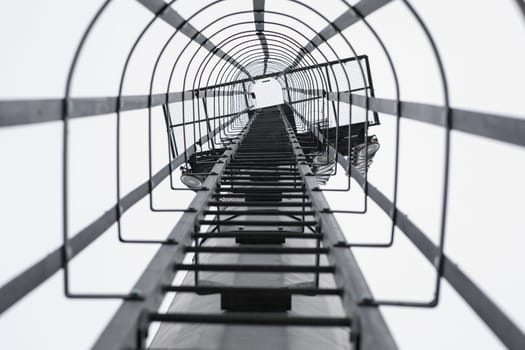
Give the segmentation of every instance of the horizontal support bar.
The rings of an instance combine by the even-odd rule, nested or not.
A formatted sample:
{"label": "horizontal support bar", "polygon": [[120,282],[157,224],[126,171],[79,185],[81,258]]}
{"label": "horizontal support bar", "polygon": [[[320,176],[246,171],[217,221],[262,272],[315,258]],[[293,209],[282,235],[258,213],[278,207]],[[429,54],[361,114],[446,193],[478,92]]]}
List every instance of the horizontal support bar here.
{"label": "horizontal support bar", "polygon": [[[30,124],[62,120],[64,112],[64,99],[41,99],[37,100],[8,100],[0,101],[0,127]],[[99,115],[113,113],[117,111],[118,97],[93,97],[91,98],[71,98],[68,102],[69,118],[75,118]],[[133,96],[123,96],[121,100],[121,111],[127,111],[147,108],[150,104],[150,95],[135,95]],[[151,106],[157,106],[167,103],[182,101],[183,97],[181,91],[180,92],[170,93],[166,100],[166,94],[157,94],[151,96]],[[184,97],[191,99],[191,93],[187,93]]]}
{"label": "horizontal support bar", "polygon": [[[336,65],[362,59],[366,59],[368,55],[359,55],[336,60],[330,61],[308,66],[304,66],[292,69],[290,69],[285,73],[289,74],[303,71],[310,70],[318,69],[333,65]],[[206,87],[206,89],[212,90],[236,84],[245,83],[251,81],[250,79],[241,79],[234,81],[230,82],[226,82]],[[254,80],[277,77],[283,74],[282,72],[274,72],[276,73],[271,73],[254,76]]]}
{"label": "horizontal support bar", "polygon": [[253,188],[251,186],[266,187],[277,187],[296,186],[300,187],[302,183],[302,182],[298,180],[297,182],[285,182],[269,181],[265,182],[259,181],[221,181],[220,185],[223,186],[250,186],[249,188]]}
{"label": "horizontal support bar", "polygon": [[[273,176],[277,176],[281,174],[285,175],[298,176],[299,176],[297,170],[291,169],[262,169],[259,171],[239,171],[230,169],[226,169],[224,173],[224,174],[229,175],[257,175],[262,176],[266,174],[272,175]],[[241,167],[239,170],[243,170]]]}
{"label": "horizontal support bar", "polygon": [[254,154],[247,154],[242,152],[234,157],[235,160],[244,161],[251,161],[264,160],[262,161],[282,160],[293,161],[295,159],[292,152],[273,153],[267,154],[262,153]]}
{"label": "horizontal support bar", "polygon": [[252,220],[201,220],[198,222],[202,225],[209,225],[232,226],[294,226],[292,227],[301,226],[314,226],[319,223],[316,221],[274,221]]}
{"label": "horizontal support bar", "polygon": [[[256,197],[261,198],[259,197],[264,197],[273,198],[277,195],[281,198],[285,199],[289,199],[294,198],[292,199],[308,198],[308,196],[303,194],[285,194],[277,193],[279,194],[269,193],[265,193],[261,192],[256,194]],[[223,194],[214,194],[214,198],[242,198],[249,197],[253,196],[251,194],[241,193],[237,193],[233,194],[229,193],[225,193]]]}
{"label": "horizontal support bar", "polygon": [[229,188],[223,187],[217,190],[221,192],[241,193],[250,195],[253,194],[257,194],[258,197],[260,193],[261,194],[265,194],[267,195],[272,194],[276,195],[280,194],[284,192],[289,193],[299,193],[304,191],[299,188],[281,188],[277,189],[275,188],[269,189],[265,188],[245,187],[239,187]]}
{"label": "horizontal support bar", "polygon": [[239,176],[240,175],[245,175],[241,173],[242,174],[237,174],[237,176],[224,176],[220,179],[227,180],[240,180],[261,181],[266,181],[285,180],[295,180],[300,179],[299,175],[298,174],[292,175],[283,175],[267,173],[266,175],[262,174],[261,175],[257,175]]}
{"label": "horizontal support bar", "polygon": [[322,96],[318,96],[316,97],[312,97],[298,100],[294,101],[289,101],[290,104],[297,104],[304,103],[309,101],[318,99],[324,97]]}
{"label": "horizontal support bar", "polygon": [[[291,152],[282,152],[282,154],[276,153],[271,154],[267,155],[263,154],[249,155],[245,155],[241,152],[240,155],[233,158],[234,161],[261,161],[266,162],[281,161],[285,161],[292,162],[296,159]],[[271,140],[262,140],[256,143],[260,145],[261,143],[271,141]]]}
{"label": "horizontal support bar", "polygon": [[[516,118],[493,114],[451,108],[451,129],[479,136],[509,143],[521,146],[525,146],[525,119]],[[402,101],[400,103],[400,113],[402,117],[439,126],[445,126],[446,111],[444,107],[434,105]],[[393,115],[396,115],[396,100],[378,98],[372,97],[368,97],[369,109],[376,112]],[[350,104],[350,95],[347,93],[342,93],[330,92],[328,95],[330,100],[339,100]],[[366,109],[367,98],[361,95],[351,94],[352,104]]]}
{"label": "horizontal support bar", "polygon": [[268,273],[334,273],[336,267],[332,266],[319,266],[311,265],[313,266],[301,265],[262,265],[240,264],[175,264],[175,270],[188,271],[198,271],[221,272],[245,272]]}
{"label": "horizontal support bar", "polygon": [[335,288],[318,288],[284,287],[242,287],[234,286],[236,287],[228,286],[192,286],[182,285],[180,286],[166,286],[162,288],[166,292],[178,292],[202,294],[212,294],[229,292],[248,293],[261,293],[282,294],[289,295],[287,294],[306,295],[340,295],[342,290]]}
{"label": "horizontal support bar", "polygon": [[271,215],[275,216],[284,215],[307,215],[311,216],[316,212],[309,210],[290,210],[260,209],[248,209],[244,210],[240,209],[239,210],[235,209],[227,210],[213,210],[205,210],[203,214],[209,215],[213,214],[218,215]]}
{"label": "horizontal support bar", "polygon": [[263,167],[274,168],[277,166],[288,166],[292,167],[296,165],[296,160],[265,160],[261,159],[260,161],[250,160],[233,160],[230,162],[231,166],[243,167],[258,166]]}
{"label": "horizontal support bar", "polygon": [[294,201],[295,202],[287,201],[219,201],[210,201],[209,204],[211,206],[229,207],[236,206],[244,206],[248,207],[252,206],[259,207],[257,206],[264,207],[300,207],[307,206],[309,207],[313,204],[309,201],[300,202]]}
{"label": "horizontal support bar", "polygon": [[324,254],[328,253],[329,248],[319,248],[297,247],[292,247],[258,246],[257,247],[251,246],[202,246],[198,247],[193,246],[184,248],[186,252],[205,253],[226,253],[237,254],[241,253],[250,254]]}
{"label": "horizontal support bar", "polygon": [[276,174],[294,175],[298,174],[297,170],[293,168],[281,168],[277,169],[270,167],[245,166],[235,165],[229,165],[225,172],[227,174],[232,174],[236,175],[243,174],[241,175],[248,174],[273,174],[278,175]]}
{"label": "horizontal support bar", "polygon": [[213,314],[183,313],[153,313],[149,315],[149,322],[189,323],[224,324],[246,325],[287,326],[327,327],[351,327],[351,320],[345,317],[293,316],[289,316],[283,313],[276,314],[266,313],[235,313]]}
{"label": "horizontal support bar", "polygon": [[171,125],[169,126],[172,128],[183,126],[192,125],[194,124],[207,122],[213,120],[224,118],[226,118],[240,114],[243,114],[249,112],[249,109],[244,109],[244,110],[237,112],[219,116],[213,117],[211,117],[207,119],[201,119],[189,122],[180,123]]}
{"label": "horizontal support bar", "polygon": [[290,232],[280,231],[261,231],[257,232],[245,231],[223,231],[219,233],[195,233],[191,236],[197,238],[242,238],[247,237],[251,238],[268,237],[284,238],[301,239],[323,239],[323,234],[309,233]]}
{"label": "horizontal support bar", "polygon": [[[64,99],[42,99],[22,100],[0,100],[0,127],[23,125],[63,120],[64,110]],[[88,97],[84,98],[71,98],[68,102],[68,118],[74,118],[87,117],[108,114],[117,112],[118,102],[118,97]],[[184,100],[191,100],[193,95],[193,91],[187,91],[183,93],[179,92],[169,93],[168,98],[165,93],[152,95],[150,100],[150,95],[134,95],[122,96],[120,112],[144,109],[150,107],[158,106],[163,104],[180,102]]]}
{"label": "horizontal support bar", "polygon": [[275,169],[276,168],[271,166],[267,167],[260,166],[254,165],[229,165],[227,170],[231,171],[232,170],[238,170],[235,172],[229,172],[229,174],[236,174],[243,173],[245,172],[240,172],[240,170],[245,170],[249,171],[258,170],[267,172],[271,172],[275,170],[275,174],[279,173],[292,174],[296,174],[297,172],[296,170],[292,168],[287,169],[285,168],[279,169],[276,172]]}
{"label": "horizontal support bar", "polygon": [[[321,89],[307,89],[292,87],[288,87],[290,88],[284,88],[282,89],[291,91],[295,92],[298,92],[304,94],[312,95],[317,96],[313,98],[323,97],[325,93],[325,91]],[[289,101],[290,103],[292,102],[290,101]],[[300,101],[295,101],[298,102]]]}

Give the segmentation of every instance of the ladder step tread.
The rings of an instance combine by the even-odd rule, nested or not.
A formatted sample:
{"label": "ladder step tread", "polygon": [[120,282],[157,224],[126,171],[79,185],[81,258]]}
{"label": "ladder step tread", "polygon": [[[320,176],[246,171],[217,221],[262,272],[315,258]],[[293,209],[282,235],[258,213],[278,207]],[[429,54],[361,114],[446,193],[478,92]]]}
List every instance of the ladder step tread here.
{"label": "ladder step tread", "polygon": [[260,201],[210,201],[207,203],[211,206],[216,206],[218,205],[222,207],[235,206],[251,206],[272,207],[295,207],[312,206],[312,202],[308,201],[302,202],[282,202]]}
{"label": "ladder step tread", "polygon": [[316,211],[308,210],[287,210],[265,209],[258,209],[236,210],[213,210],[205,210],[203,214],[210,215],[214,214],[219,215],[277,215],[275,216],[284,215],[284,216],[291,215],[305,215],[312,216]]}
{"label": "ladder step tread", "polygon": [[256,313],[252,312],[248,313],[236,312],[238,313],[229,312],[227,313],[210,314],[198,313],[151,313],[148,318],[150,322],[194,323],[221,324],[258,325],[277,325],[300,326],[335,327],[351,327],[351,320],[346,317],[333,317],[309,316],[291,316],[284,313]]}
{"label": "ladder step tread", "polygon": [[270,180],[268,181],[263,181],[265,182],[259,181],[221,181],[221,185],[245,186],[258,186],[264,187],[267,186],[273,187],[276,186],[282,187],[289,186],[301,186],[302,184],[302,179],[301,181],[293,182],[279,182],[274,180]]}
{"label": "ladder step tread", "polygon": [[274,221],[252,220],[199,220],[199,223],[203,225],[240,226],[254,226],[252,225],[261,226],[314,226],[319,223],[316,221]]}
{"label": "ladder step tread", "polygon": [[308,239],[322,239],[324,234],[316,233],[303,233],[297,232],[275,231],[260,231],[256,232],[244,231],[223,231],[219,233],[193,233],[192,236],[194,238],[236,238],[251,237],[255,238],[264,237],[281,237],[285,238]]}
{"label": "ladder step tread", "polygon": [[244,187],[224,188],[222,187],[216,190],[219,192],[224,192],[245,193],[249,193],[247,194],[254,193],[281,193],[285,192],[294,193],[304,193],[304,190],[300,188],[284,188],[274,189],[276,188],[270,189],[266,188],[248,187]]}
{"label": "ladder step tread", "polygon": [[225,272],[250,272],[273,273],[332,273],[336,270],[334,266],[299,265],[273,265],[239,264],[175,264],[175,270],[196,271]]}
{"label": "ladder step tread", "polygon": [[297,247],[286,247],[264,246],[218,246],[208,247],[204,246],[196,247],[193,246],[184,248],[186,252],[211,253],[236,253],[259,254],[327,254],[329,250],[328,248],[319,248]]}
{"label": "ladder step tread", "polygon": [[321,288],[299,287],[257,287],[249,286],[251,287],[228,286],[194,286],[183,285],[179,286],[166,286],[162,289],[167,292],[177,292],[203,294],[213,294],[229,292],[248,293],[257,293],[280,294],[311,295],[341,295],[343,290],[336,288]]}
{"label": "ladder step tread", "polygon": [[[217,198],[233,198],[248,197],[251,195],[244,193],[237,193],[233,194],[225,193],[216,193],[212,195]],[[279,197],[286,198],[307,198],[309,197],[305,194],[284,194],[278,193]],[[257,193],[257,197],[271,197],[271,198],[275,197],[275,194],[269,194],[262,192],[261,193]]]}

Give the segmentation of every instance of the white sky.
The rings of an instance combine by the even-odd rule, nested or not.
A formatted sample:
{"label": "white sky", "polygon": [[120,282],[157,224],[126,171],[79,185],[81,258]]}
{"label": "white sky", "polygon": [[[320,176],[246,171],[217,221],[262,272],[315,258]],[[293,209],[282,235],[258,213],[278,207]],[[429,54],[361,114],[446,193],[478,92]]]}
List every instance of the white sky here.
{"label": "white sky", "polygon": [[[521,328],[525,330],[525,294],[524,253],[525,149],[453,131],[449,216],[446,252]],[[453,106],[525,118],[523,96],[525,77],[525,23],[512,0],[413,0],[434,36],[445,63]],[[4,283],[59,245],[61,216],[61,124],[53,123],[0,129],[0,283]],[[67,70],[77,41],[101,1],[33,0],[0,3],[0,99],[62,97]],[[0,338],[5,349],[89,349],[119,305],[117,301],[67,301],[62,294],[62,277],[60,272],[0,317]],[[77,232],[115,203],[115,116],[105,115],[71,122],[71,234]],[[430,310],[383,308],[384,314],[401,349],[498,349],[503,347],[446,282],[440,307]],[[441,198],[443,130],[411,121],[402,121],[399,207],[436,242]],[[134,0],[115,0],[105,13],[86,46],[73,86],[74,96],[116,96],[122,64],[133,40],[152,15]],[[369,17],[393,56],[400,80],[402,100],[440,104],[442,100],[441,88],[429,46],[400,1],[395,1]],[[114,226],[72,262],[72,291],[128,291],[156,249],[152,246],[118,245]],[[399,232],[395,246],[388,250],[358,250],[354,251],[377,298],[427,299],[431,296],[433,280],[432,268]],[[123,112],[123,195],[147,179],[147,115],[145,111]],[[155,57],[173,29],[159,20],[145,37],[131,63],[124,94],[146,94]],[[394,98],[392,79],[385,58],[363,24],[356,24],[344,32],[359,54],[369,55],[377,97]],[[162,239],[181,215],[150,213],[146,201],[142,201],[126,213],[123,226],[128,237]],[[382,126],[373,130],[382,144],[370,172],[369,181],[391,197],[394,117],[381,115]],[[387,216],[371,202],[367,216],[340,216],[340,222],[352,241],[385,240],[390,228]],[[178,34],[160,64],[154,92],[164,91],[172,62],[188,39]],[[159,207],[184,208],[193,195],[186,191],[169,192],[164,182],[154,194]],[[195,18],[195,27],[202,28],[214,18],[239,8],[251,11],[251,1],[231,0]],[[163,121],[154,124],[154,166],[158,170],[166,161]],[[363,199],[358,190],[347,194],[326,194],[334,208],[360,208]],[[320,9],[331,21],[345,8],[340,0],[325,0]],[[186,18],[208,1],[180,0],[175,6]],[[267,0],[267,7],[300,16],[299,7],[283,0]],[[326,25],[312,13],[300,17],[317,30]],[[340,57],[352,56],[340,38],[331,40]],[[183,56],[175,73],[180,78],[191,55]],[[292,23],[276,15],[266,15],[268,21]],[[272,26],[304,43],[304,39],[288,30]],[[227,24],[251,19],[251,15],[223,21]],[[337,177],[328,186],[343,186],[345,178]],[[213,39],[217,43],[233,32],[233,28]],[[176,92],[183,87],[177,78],[170,87]],[[196,63],[206,55],[203,51],[195,56]],[[160,118],[161,109],[155,108],[154,117]],[[309,30],[301,30],[306,37],[313,37]]]}

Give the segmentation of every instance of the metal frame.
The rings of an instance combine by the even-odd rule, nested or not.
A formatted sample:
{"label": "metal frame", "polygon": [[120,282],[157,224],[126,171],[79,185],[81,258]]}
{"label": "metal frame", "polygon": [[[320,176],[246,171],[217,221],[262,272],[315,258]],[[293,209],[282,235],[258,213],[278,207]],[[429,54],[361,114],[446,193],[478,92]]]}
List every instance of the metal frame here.
{"label": "metal frame", "polygon": [[[389,242],[379,244],[347,243],[333,215],[337,212],[366,213],[362,211],[331,210],[308,166],[302,159],[304,153],[289,124],[288,132],[293,144],[297,163],[294,165],[304,182],[304,187],[296,188],[296,176],[287,196],[302,199],[303,210],[290,209],[285,213],[296,219],[288,225],[320,228],[313,235],[324,241],[324,246],[309,250],[272,250],[284,254],[326,253],[336,272],[337,288],[325,292],[342,295],[347,314],[352,320],[352,328],[361,349],[396,349],[395,344],[379,311],[378,305],[434,307],[438,304],[441,278],[445,278],[485,323],[509,349],[519,349],[525,342],[525,334],[445,255],[444,244],[446,220],[451,129],[519,146],[525,146],[525,123],[523,119],[450,108],[447,81],[437,47],[423,20],[407,0],[401,0],[419,25],[433,51],[441,75],[444,99],[443,106],[402,101],[397,73],[388,49],[366,18],[392,0],[362,0],[352,6],[345,1],[348,9],[331,23],[322,13],[298,0],[288,0],[328,23],[318,34],[299,18],[295,22],[301,29],[315,34],[302,48],[290,35],[270,30],[279,24],[265,20],[265,13],[293,17],[286,13],[267,11],[264,0],[253,0],[253,21],[223,27],[206,36],[208,26],[199,31],[189,23],[193,18],[223,1],[214,1],[184,20],[171,6],[175,1],[137,0],[154,15],[133,45],[123,68],[118,97],[75,98],[71,96],[75,69],[92,28],[111,1],[103,3],[83,34],[70,66],[63,99],[0,101],[0,127],[35,124],[54,121],[63,121],[63,244],[0,288],[0,313],[8,309],[62,268],[64,272],[64,293],[69,298],[116,298],[125,300],[95,346],[96,349],[135,347],[145,324],[150,321],[231,323],[248,322],[256,323],[257,315],[241,318],[216,318],[212,315],[197,319],[190,315],[161,315],[156,312],[166,292],[194,292],[189,288],[165,285],[174,277],[173,263],[181,263],[185,253],[197,253],[208,248],[193,244],[203,237],[191,235],[202,224],[233,225],[237,212],[205,209],[216,199],[215,191],[223,176],[234,176],[224,172],[227,166],[235,163],[233,156],[253,120],[248,100],[246,83],[272,77],[282,84],[302,131],[311,131],[315,142],[321,141],[315,123],[332,111],[338,119],[339,103],[365,108],[367,121],[369,112],[396,116],[395,143],[394,188],[392,202],[363,176],[335,149],[325,142],[328,151],[336,154],[337,161],[364,190],[365,207],[369,196],[391,219]],[[118,127],[120,112],[147,109],[149,121],[149,155],[150,179],[123,197],[118,186],[117,204],[72,237],[68,233],[68,125],[74,119],[116,112]],[[183,216],[165,241],[134,240],[130,243],[153,243],[161,245],[132,291],[124,294],[72,293],[69,286],[68,263],[116,222],[120,227],[120,218],[130,208],[148,195],[152,211],[184,211]],[[442,127],[445,135],[444,180],[439,244],[435,245],[397,207],[400,118],[406,118]],[[349,247],[389,248],[393,243],[396,226],[436,268],[436,286],[432,300],[424,303],[407,301],[373,299]],[[171,189],[176,190],[171,179],[174,169],[184,163],[203,143],[214,149],[218,144],[226,146],[225,161],[216,164],[188,209],[154,209],[152,193],[155,188],[169,176]],[[143,35],[158,18],[173,26],[174,32],[159,54],[151,75],[149,95],[123,96],[127,64]],[[343,31],[360,20],[379,44],[390,65],[395,85],[395,99],[375,98],[368,65],[364,68],[359,61],[364,55],[357,55]],[[152,94],[157,65],[174,36],[179,32],[189,38],[188,43],[197,43],[200,47],[193,53],[182,51],[176,59],[165,93]],[[164,107],[168,142],[168,163],[153,175],[151,163],[151,133],[152,109],[155,105]],[[345,70],[349,91],[341,91],[336,81],[332,84],[328,68],[351,60],[358,61],[364,83],[368,81],[371,89],[365,89],[365,96],[354,93]],[[202,47],[209,52],[204,60],[191,63],[185,70],[182,92],[173,92],[170,85],[176,67],[183,54],[197,54]],[[237,31],[235,26],[252,22],[256,30],[233,34],[216,45],[211,40],[225,30]],[[341,59],[328,40],[337,36],[343,40],[355,56]],[[173,123],[169,103],[182,103],[182,123]],[[258,318],[258,323],[308,324],[308,320],[298,319],[281,320]],[[182,127],[184,145],[182,153],[178,153],[176,127]],[[186,145],[186,126],[193,126],[193,145]],[[191,99],[192,121],[186,121],[184,110]],[[349,324],[345,320],[318,320],[320,324]],[[212,23],[219,25],[221,20],[247,11],[225,15]],[[252,253],[266,254],[269,250],[252,248]],[[242,193],[242,187],[231,191],[232,198]],[[326,61],[321,63],[314,58],[313,51]],[[523,3],[517,0],[519,10],[525,15]],[[255,211],[258,215],[272,215],[270,211]],[[284,47],[293,49],[295,56],[285,52]],[[210,65],[215,55],[221,64]],[[336,60],[328,62],[329,53],[335,55]],[[216,215],[217,219],[207,220],[206,215]],[[327,54],[319,47],[327,43]],[[233,251],[226,246],[216,251]],[[229,235],[217,229],[216,235]],[[190,77],[190,66],[197,69]],[[226,48],[236,42],[237,48]],[[208,104],[208,99],[212,99],[213,109]],[[130,242],[119,234],[122,242]],[[233,215],[226,219],[219,215]]]}

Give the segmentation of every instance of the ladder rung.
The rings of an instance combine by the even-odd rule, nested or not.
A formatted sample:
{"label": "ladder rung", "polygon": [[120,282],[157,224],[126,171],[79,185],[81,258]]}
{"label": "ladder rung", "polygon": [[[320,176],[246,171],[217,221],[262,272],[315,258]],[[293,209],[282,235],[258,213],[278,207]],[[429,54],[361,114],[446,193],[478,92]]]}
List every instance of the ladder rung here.
{"label": "ladder rung", "polygon": [[281,194],[279,193],[286,192],[297,193],[304,192],[304,190],[300,188],[288,188],[270,189],[266,188],[248,187],[221,188],[217,190],[221,192],[245,193],[250,194],[265,193],[269,194],[270,193]]}
{"label": "ladder rung", "polygon": [[[270,147],[261,147],[260,142],[271,142],[272,141],[259,141],[259,142],[247,143],[241,143],[239,146],[239,150],[246,151],[260,151],[263,153],[273,152],[279,154],[289,154],[292,149],[292,144],[288,143],[275,144],[274,146]],[[283,151],[284,148],[284,153]]]}
{"label": "ladder rung", "polygon": [[236,175],[238,176],[232,176],[230,175],[221,177],[222,180],[236,180],[265,181],[286,180],[290,180],[299,179],[301,178],[298,174],[294,176],[292,175],[282,175],[267,173],[267,175],[262,174],[260,175],[256,175],[240,176],[241,174]]}
{"label": "ladder rung", "polygon": [[245,207],[253,206],[258,207],[256,206],[265,207],[300,207],[307,206],[309,207],[313,204],[309,201],[301,202],[293,201],[281,202],[275,201],[277,202],[265,201],[210,201],[207,203],[211,206],[229,207],[232,206],[247,206]]}
{"label": "ladder rung", "polygon": [[[272,198],[276,196],[276,195],[280,197],[281,198],[293,198],[298,199],[303,198],[307,198],[309,197],[305,194],[300,195],[298,194],[283,194],[279,193],[275,194],[269,194],[261,192],[256,194],[256,197],[267,197]],[[217,194],[219,193],[214,193],[213,196],[215,198],[237,198],[252,197],[252,195],[247,193],[237,193],[233,194],[225,193]]]}
{"label": "ladder rung", "polygon": [[261,157],[259,156],[266,157],[280,156],[285,155],[294,156],[294,154],[291,149],[286,151],[271,151],[262,149],[258,152],[252,151],[254,152],[248,152],[244,150],[241,149],[237,149],[239,150],[235,153],[235,157],[240,156]]}
{"label": "ladder rung", "polygon": [[298,157],[304,158],[304,156],[293,156],[295,155],[288,156],[270,157],[248,156],[240,156],[234,155],[232,161],[233,162],[237,161],[242,162],[271,162],[278,161],[276,162],[286,161],[291,162],[295,161]]}
{"label": "ladder rung", "polygon": [[276,187],[295,186],[302,186],[302,182],[299,178],[298,180],[300,181],[294,182],[288,182],[268,181],[263,182],[257,181],[221,181],[220,185],[231,186],[229,185],[238,186],[259,186],[263,187],[267,186],[271,187],[278,186]]}
{"label": "ladder rung", "polygon": [[286,247],[264,246],[213,246],[209,247],[205,246],[196,247],[193,246],[184,248],[186,252],[211,253],[235,253],[258,254],[327,254],[329,250],[328,248],[320,248],[298,247]]}
{"label": "ladder rung", "polygon": [[[288,160],[292,160],[296,159],[297,156],[294,155],[293,152],[280,152],[282,153],[264,154],[250,154],[236,153],[233,157],[233,159],[240,160],[280,160],[284,159]],[[305,156],[300,156],[303,157]]]}
{"label": "ladder rung", "polygon": [[192,236],[194,238],[238,238],[251,237],[255,238],[266,237],[278,237],[296,239],[322,239],[324,234],[316,233],[302,233],[298,232],[276,231],[260,231],[256,232],[250,231],[223,231],[219,233],[193,233]]}
{"label": "ladder rung", "polygon": [[269,161],[261,159],[262,160],[250,160],[252,161],[244,160],[237,160],[233,159],[235,160],[231,160],[228,166],[229,167],[232,165],[237,165],[242,166],[247,165],[251,166],[252,165],[258,166],[271,167],[289,165],[291,166],[296,164],[296,161],[292,160],[277,160]]}
{"label": "ladder rung", "polygon": [[266,169],[259,171],[242,171],[242,172],[225,169],[224,174],[241,175],[257,175],[261,176],[265,174],[269,174],[273,176],[276,176],[280,174],[301,176],[300,175],[297,170],[284,169],[280,169],[279,168],[275,169]]}
{"label": "ladder rung", "polygon": [[177,270],[190,271],[228,272],[247,272],[270,273],[334,273],[335,269],[334,266],[297,265],[263,265],[241,264],[175,264],[174,268]]}
{"label": "ladder rung", "polygon": [[229,292],[248,293],[260,293],[303,295],[342,295],[342,289],[332,288],[318,288],[284,287],[249,287],[227,286],[193,286],[183,285],[181,286],[164,286],[163,289],[166,292],[178,292],[202,294],[213,294]]}
{"label": "ladder rung", "polygon": [[[262,124],[257,125],[256,126],[257,122],[252,129],[246,134],[250,136],[246,138],[242,141],[248,143],[253,142],[257,143],[259,141],[275,141],[273,142],[264,144],[264,147],[271,147],[277,144],[289,144],[289,138],[287,134],[284,129],[280,130],[276,130],[262,125]],[[269,131],[273,133],[270,136],[268,133]]]}
{"label": "ladder rung", "polygon": [[[289,136],[284,134],[278,135],[274,135],[270,137],[263,138],[254,134],[250,134],[249,137],[244,138],[240,146],[245,146],[254,147],[258,150],[264,150],[276,148],[282,149],[276,146],[285,146],[290,147],[290,143]],[[263,144],[260,143],[263,142]]]}
{"label": "ladder rung", "polygon": [[[260,170],[273,171],[275,170],[275,166],[268,166],[264,167],[255,165],[237,165],[233,164],[227,166],[227,169],[237,169],[241,170],[245,169],[250,170]],[[278,170],[288,170],[288,171],[292,170],[296,172],[293,168],[290,169],[282,168]]]}
{"label": "ladder rung", "polygon": [[251,220],[201,220],[198,222],[202,225],[210,225],[233,226],[288,226],[296,227],[307,226],[314,226],[319,223],[316,221],[281,221],[283,222],[275,221]]}
{"label": "ladder rung", "polygon": [[273,326],[277,325],[288,326],[343,327],[351,327],[351,319],[344,317],[330,317],[308,316],[290,316],[285,313],[279,313],[275,314],[269,313],[230,313],[216,314],[190,313],[153,313],[149,314],[149,322],[189,323],[224,324],[253,325],[260,325]]}
{"label": "ladder rung", "polygon": [[212,214],[219,215],[270,215],[281,216],[298,215],[307,215],[309,216],[314,215],[315,212],[311,210],[281,210],[281,211],[273,209],[265,209],[231,210],[226,210],[205,210],[203,214],[210,215],[214,215]]}

